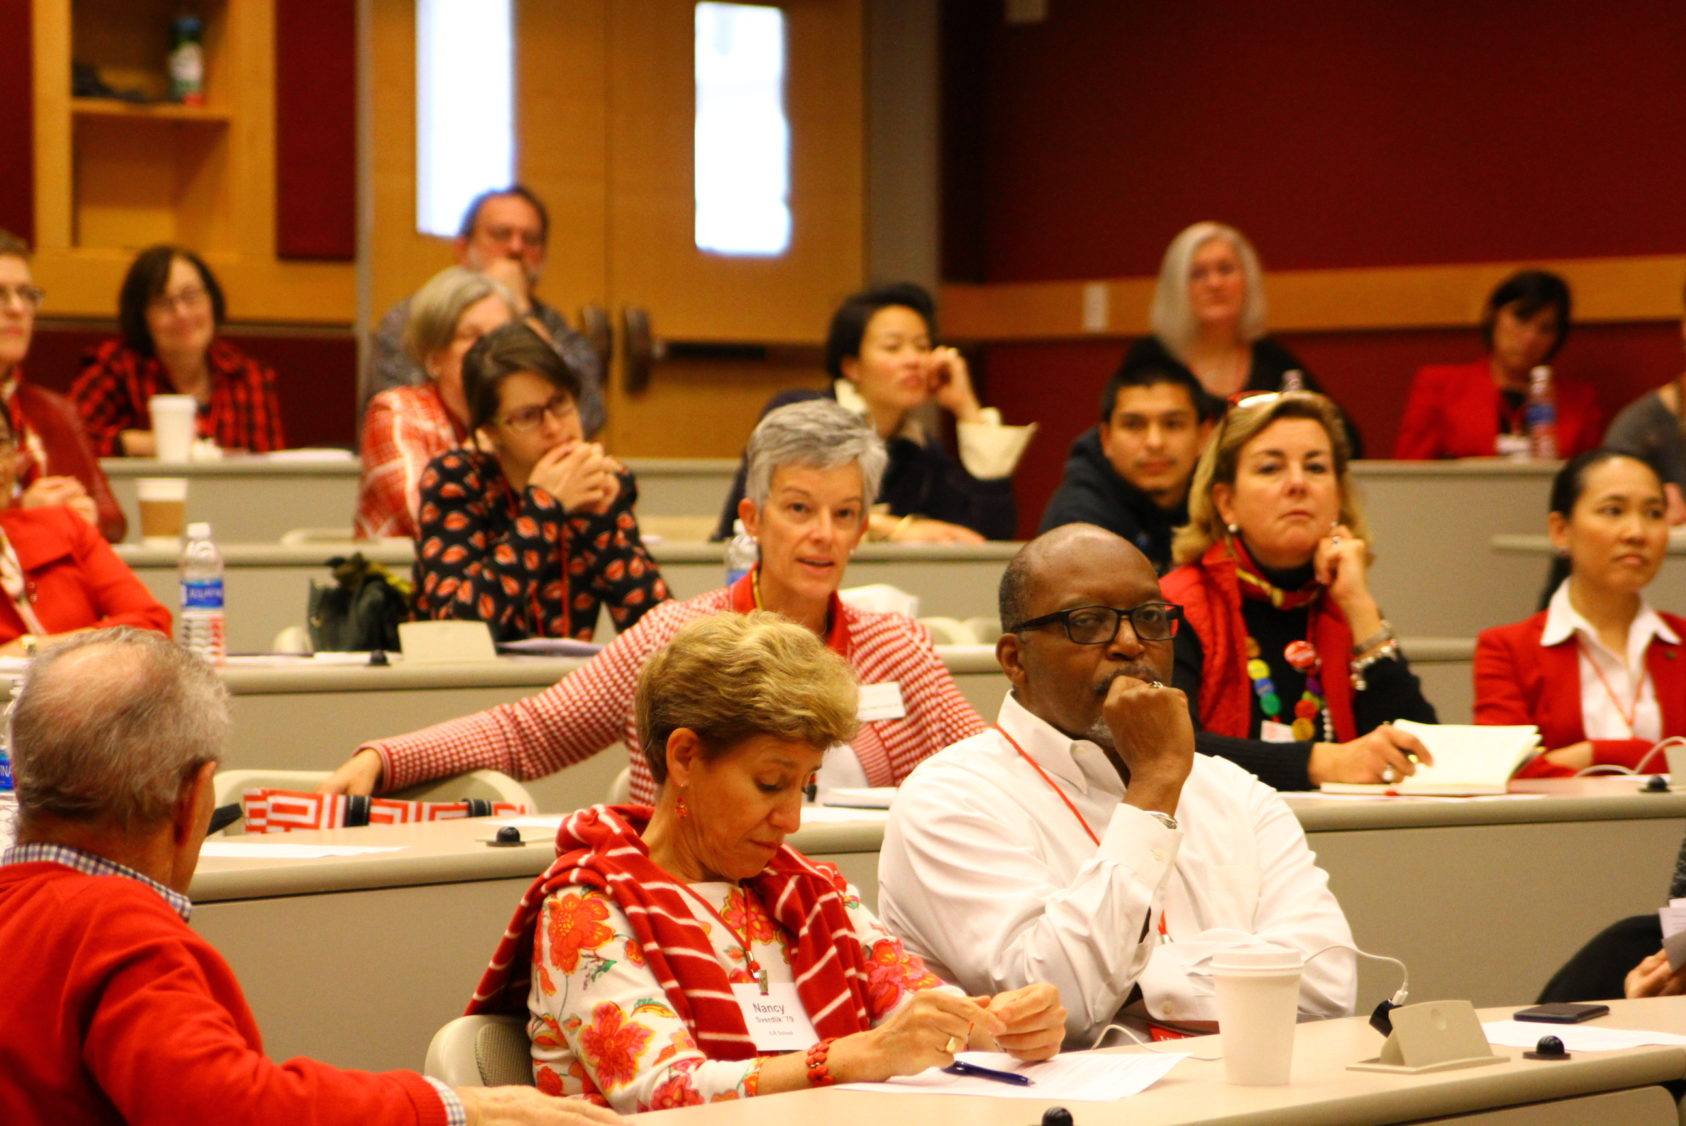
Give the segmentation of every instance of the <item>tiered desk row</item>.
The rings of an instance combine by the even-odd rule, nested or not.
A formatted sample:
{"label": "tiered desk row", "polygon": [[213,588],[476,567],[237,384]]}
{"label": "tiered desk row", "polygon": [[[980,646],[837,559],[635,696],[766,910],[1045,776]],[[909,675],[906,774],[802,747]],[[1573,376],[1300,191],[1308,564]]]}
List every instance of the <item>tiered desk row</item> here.
{"label": "tiered desk row", "polygon": [[[1686,794],[1642,794],[1631,781],[1557,784],[1549,795],[1476,800],[1341,801],[1290,797],[1363,947],[1408,961],[1414,1000],[1461,996],[1483,1006],[1523,1004],[1579,944],[1610,920],[1656,908],[1686,826]],[[493,823],[459,822],[326,833],[331,842],[395,846],[395,852],[301,860],[203,859],[194,887],[195,924],[229,956],[251,997],[273,1056],[306,1052],[356,1067],[416,1066],[433,1030],[460,1011],[523,887],[551,858],[551,828],[528,825],[523,848],[489,848]],[[1535,609],[1546,575],[1545,499],[1553,467],[1520,463],[1357,464],[1377,554],[1371,582],[1444,721],[1470,719],[1473,636],[1482,626],[1519,619]],[[1509,1108],[1521,1118],[1568,1121],[1603,1115],[1637,1122],[1675,1101],[1656,1084],[1686,1078],[1686,1050],[1653,1048],[1584,1058],[1546,1070],[1521,1063],[1429,1078],[1360,1077],[1343,1066],[1379,1048],[1379,1037],[1356,1021],[1302,1027],[1294,1087],[1255,1093],[1222,1085],[1221,1064],[1186,1061],[1162,1085],[1118,1108],[1083,1108],[1079,1122],[1146,1122],[1292,1115],[1302,1121],[1381,1121]],[[558,681],[579,659],[519,657],[488,664],[358,667],[279,658],[227,668],[236,721],[228,766],[327,770],[364,738],[397,733],[530,694]],[[303,624],[309,579],[326,577],[325,559],[354,548],[333,531],[347,526],[356,496],[355,462],[235,459],[179,469],[143,462],[104,463],[132,519],[136,477],[189,476],[189,519],[211,521],[227,562],[231,648],[261,653],[282,628]],[[862,545],[848,569],[847,585],[887,582],[919,597],[921,614],[967,619],[992,615],[997,577],[1016,544],[971,549]],[[717,509],[735,465],[724,461],[637,461],[642,516],[653,528],[706,526]],[[874,899],[883,814],[815,814],[795,843],[836,862]],[[561,811],[602,799],[627,756],[621,747],[530,786],[542,810]],[[666,535],[651,546],[679,598],[717,587],[723,574],[720,546]],[[815,1122],[929,1119],[928,1101],[836,1092],[808,1100],[803,1112]],[[968,698],[990,718],[1007,688],[987,645],[938,647]],[[174,554],[133,544],[121,551],[165,604],[176,603]],[[1651,595],[1663,609],[1686,605],[1686,563],[1673,551]],[[1619,1010],[1625,1024],[1686,1030],[1686,1018],[1643,1003]],[[1398,986],[1388,967],[1363,964],[1359,1005],[1367,1009]],[[967,1121],[1024,1121],[1013,1102],[968,1104]],[[410,567],[410,545],[388,541],[360,548],[398,571]],[[740,1107],[733,1122],[788,1110]],[[282,544],[283,532],[320,528]]]}

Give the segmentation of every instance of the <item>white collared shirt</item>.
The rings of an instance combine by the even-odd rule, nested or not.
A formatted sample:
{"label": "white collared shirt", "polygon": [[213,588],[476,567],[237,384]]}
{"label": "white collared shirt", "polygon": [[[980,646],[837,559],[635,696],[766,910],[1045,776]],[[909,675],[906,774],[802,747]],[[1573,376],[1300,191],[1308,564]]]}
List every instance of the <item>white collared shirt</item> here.
{"label": "white collared shirt", "polygon": [[[894,798],[880,861],[880,917],[941,976],[974,994],[996,993],[1041,980],[1055,984],[1068,1011],[1067,1045],[1086,1048],[1140,986],[1148,1014],[1167,1021],[1214,1020],[1217,1007],[1207,963],[1217,952],[1287,946],[1308,957],[1328,945],[1352,946],[1352,934],[1294,815],[1275,791],[1230,762],[1198,754],[1179,801],[1175,832],[1141,809],[1121,803],[1126,787],[1103,751],[1091,742],[1070,740],[1008,696],[1001,706],[999,726],[949,747],[920,764]],[[1355,956],[1335,949],[1308,963],[1301,982],[1300,1013],[1319,1017],[1349,1015],[1356,999]],[[1101,841],[1098,848],[1061,798],[1002,734],[1003,729],[1048,773]],[[1157,924],[1163,912],[1170,942],[1160,942]]]}
{"label": "white collared shirt", "polygon": [[[1021,426],[1004,424],[998,408],[982,407],[979,422],[956,422],[956,435],[961,463],[970,475],[979,480],[1001,479],[1011,476],[1036,430],[1036,423]],[[853,383],[846,379],[834,380],[834,396],[839,404],[849,411],[864,416],[870,410]],[[921,445],[927,444],[930,436],[914,411],[905,417],[898,435]]]}
{"label": "white collared shirt", "polygon": [[[1577,642],[1582,724],[1586,738],[1616,740],[1637,739],[1653,742],[1662,739],[1662,719],[1654,682],[1645,674],[1647,650],[1655,638],[1678,644],[1681,639],[1642,598],[1639,612],[1628,630],[1626,654],[1616,654],[1599,639],[1596,629],[1570,604],[1569,581],[1565,580],[1551,597],[1541,638],[1541,646],[1551,646],[1573,639]],[[1633,710],[1632,730],[1621,712],[1630,706]],[[1638,694],[1635,701],[1635,679],[1642,677]]]}

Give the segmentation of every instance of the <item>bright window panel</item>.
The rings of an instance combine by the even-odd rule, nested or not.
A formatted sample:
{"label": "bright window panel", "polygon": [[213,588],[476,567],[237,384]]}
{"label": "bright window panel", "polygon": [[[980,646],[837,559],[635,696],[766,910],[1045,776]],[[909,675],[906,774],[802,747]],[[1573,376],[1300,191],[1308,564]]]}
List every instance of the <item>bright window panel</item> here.
{"label": "bright window panel", "polygon": [[454,237],[471,198],[489,188],[506,186],[515,180],[514,91],[511,1],[507,0],[417,0],[417,223],[419,232]]}
{"label": "bright window panel", "polygon": [[793,227],[790,206],[790,129],[784,106],[786,55],[786,16],[780,9],[764,5],[705,2],[696,5],[695,34],[696,117],[695,122],[695,243],[699,250],[726,255],[772,257],[787,252]]}

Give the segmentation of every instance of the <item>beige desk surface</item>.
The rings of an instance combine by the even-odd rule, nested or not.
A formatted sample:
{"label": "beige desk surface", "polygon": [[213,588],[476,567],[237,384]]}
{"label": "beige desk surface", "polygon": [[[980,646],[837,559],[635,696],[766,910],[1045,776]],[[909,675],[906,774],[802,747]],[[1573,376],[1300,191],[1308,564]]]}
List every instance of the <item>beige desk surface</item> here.
{"label": "beige desk surface", "polygon": [[[1505,1063],[1421,1076],[1395,1076],[1346,1070],[1349,1063],[1376,1055],[1383,1039],[1359,1018],[1299,1025],[1297,1029],[1291,1084],[1281,1087],[1233,1087],[1226,1084],[1222,1060],[1184,1059],[1164,1079],[1139,1096],[1112,1103],[1063,1102],[1079,1126],[1287,1122],[1311,1124],[1383,1123],[1423,1119],[1454,1120],[1511,1107],[1512,1115],[1478,1120],[1496,1122],[1679,1122],[1675,1098],[1659,1084],[1682,1078],[1686,1047],[1649,1047],[1602,1053],[1577,1053],[1568,1061],[1528,1061],[1519,1049],[1495,1048]],[[1029,1100],[823,1090],[635,1116],[638,1121],[754,1126],[799,1121],[806,1126],[838,1126],[862,1122],[922,1126],[933,1121],[995,1126],[1020,1126],[1038,1121],[1044,1104]],[[1621,1002],[1601,1024],[1686,1033],[1686,1000]],[[1150,1048],[1117,1049],[1125,1053],[1186,1051],[1211,1057],[1222,1052],[1221,1035]],[[1483,1019],[1508,1018],[1512,1006],[1481,1012]]]}
{"label": "beige desk surface", "polygon": [[[267,651],[280,630],[305,623],[310,580],[328,578],[327,559],[357,551],[407,577],[413,561],[413,545],[403,541],[352,542],[287,545],[226,540],[218,533],[218,542],[226,563],[227,630],[233,652]],[[1019,544],[993,543],[975,546],[864,544],[851,557],[846,580],[847,586],[887,583],[919,597],[919,615],[965,618],[995,613],[999,575]],[[676,598],[689,598],[721,587],[724,577],[722,546],[673,540],[650,548]],[[117,550],[155,597],[171,608],[179,604],[178,552],[126,543]],[[605,613],[599,627],[599,640],[610,638],[614,631]]]}

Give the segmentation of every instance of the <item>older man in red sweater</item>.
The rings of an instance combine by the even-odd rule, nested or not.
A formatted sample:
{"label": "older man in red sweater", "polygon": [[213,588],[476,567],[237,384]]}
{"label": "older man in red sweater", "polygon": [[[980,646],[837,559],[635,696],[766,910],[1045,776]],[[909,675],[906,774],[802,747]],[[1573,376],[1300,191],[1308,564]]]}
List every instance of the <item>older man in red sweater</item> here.
{"label": "older man in red sweater", "polygon": [[453,1088],[411,1072],[349,1072],[303,1058],[276,1065],[264,1055],[258,1030],[231,970],[213,948],[186,926],[191,907],[186,894],[212,813],[214,776],[229,723],[225,691],[209,668],[156,634],[123,629],[81,635],[38,656],[13,711],[12,745],[19,811],[18,845],[0,856],[0,951],[6,952],[0,1003],[0,1123],[176,1122],[406,1124],[554,1123],[563,1126],[615,1120],[607,1111],[542,1095],[534,1088]]}

